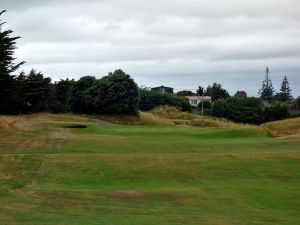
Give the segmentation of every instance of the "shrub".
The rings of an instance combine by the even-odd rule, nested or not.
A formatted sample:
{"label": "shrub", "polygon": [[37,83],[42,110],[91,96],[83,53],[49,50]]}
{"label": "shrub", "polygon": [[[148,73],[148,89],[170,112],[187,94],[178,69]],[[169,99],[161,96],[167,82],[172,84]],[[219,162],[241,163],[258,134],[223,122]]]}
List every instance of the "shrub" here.
{"label": "shrub", "polygon": [[188,100],[184,97],[171,94],[163,94],[155,92],[145,89],[140,89],[140,95],[139,108],[144,111],[148,111],[153,109],[158,106],[165,105],[174,106],[179,108],[183,111],[190,111],[191,107]]}
{"label": "shrub", "polygon": [[72,111],[78,113],[94,113],[95,111],[94,100],[97,95],[97,91],[99,87],[99,81],[94,77],[90,76],[86,76],[81,78],[76,82],[75,82],[71,89],[71,97],[70,99]]}
{"label": "shrub", "polygon": [[258,124],[262,122],[263,122],[264,117],[263,104],[261,99],[259,98],[251,97],[243,98],[239,98],[229,97],[231,98],[217,100],[213,105],[212,114],[213,116],[226,118],[237,122],[248,123]]}
{"label": "shrub", "polygon": [[284,102],[279,102],[277,101],[273,103],[272,102],[271,106],[270,106],[266,108],[264,114],[265,112],[265,121],[273,121],[282,119],[290,117],[289,116],[289,106],[288,104]]}
{"label": "shrub", "polygon": [[104,77],[99,81],[99,85],[98,94],[95,101],[95,108],[98,113],[119,114],[123,114],[134,115],[138,114],[138,108],[139,92],[137,84],[134,81],[129,75],[125,73],[121,70],[117,70],[113,73],[108,74],[110,75]]}

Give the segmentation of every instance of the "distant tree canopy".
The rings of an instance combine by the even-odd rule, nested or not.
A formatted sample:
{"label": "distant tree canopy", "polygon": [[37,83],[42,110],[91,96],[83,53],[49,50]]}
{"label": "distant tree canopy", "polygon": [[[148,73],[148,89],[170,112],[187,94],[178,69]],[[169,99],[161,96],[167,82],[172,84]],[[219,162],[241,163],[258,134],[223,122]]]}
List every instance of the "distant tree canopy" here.
{"label": "distant tree canopy", "polygon": [[246,98],[247,97],[247,93],[244,91],[237,91],[234,96],[234,97],[239,98]]}
{"label": "distant tree canopy", "polygon": [[126,114],[134,115],[138,114],[138,110],[139,92],[137,84],[134,81],[129,75],[125,73],[121,70],[117,70],[113,73],[110,73],[109,75],[102,78],[99,82],[98,94],[95,102],[96,104],[96,111],[100,113],[105,113]]}
{"label": "distant tree canopy", "polygon": [[49,111],[56,112],[70,112],[71,110],[71,96],[72,98],[71,92],[76,82],[74,79],[70,80],[69,79],[63,80],[62,79],[59,81],[54,83],[54,100],[52,104],[50,105],[49,110]]}
{"label": "distant tree canopy", "polygon": [[187,90],[183,90],[178,92],[177,91],[176,95],[181,96],[191,96],[195,95],[195,93],[191,91]]}
{"label": "distant tree canopy", "polygon": [[190,111],[191,109],[190,103],[189,103],[188,99],[182,96],[179,96],[171,94],[163,94],[149,90],[148,88],[141,88],[140,91],[140,95],[139,108],[144,111],[147,111],[161,105],[166,105],[175,106],[179,108],[183,111]]}
{"label": "distant tree canopy", "polygon": [[205,91],[204,87],[201,86],[200,85],[196,91],[197,95],[201,96],[204,95],[204,91]]}
{"label": "distant tree canopy", "polygon": [[270,76],[270,72],[268,66],[266,69],[265,78],[263,82],[262,81],[262,86],[260,90],[259,91],[260,97],[264,100],[269,102],[273,99],[275,90],[274,90]]}
{"label": "distant tree canopy", "polygon": [[279,100],[280,101],[288,101],[292,100],[293,97],[292,96],[291,91],[287,77],[288,76],[284,76],[283,80],[281,85],[280,92],[275,95],[275,99]]}
{"label": "distant tree canopy", "polygon": [[51,88],[51,80],[49,77],[45,78],[41,72],[36,72],[36,70],[32,69],[28,75],[21,73],[18,78],[17,78],[19,82],[18,85],[20,90],[22,94],[22,100],[23,104],[22,111],[25,112],[38,112],[43,110],[45,106],[47,98],[49,95]]}
{"label": "distant tree canopy", "polygon": [[70,91],[71,91],[71,96],[70,100],[71,108],[73,112],[82,113],[90,113],[95,112],[95,106],[94,102],[97,95],[97,91],[93,89],[97,89],[99,81],[94,77],[92,76],[84,76],[79,79],[79,80],[75,82]]}
{"label": "distant tree canopy", "polygon": [[[14,78],[14,72],[25,62],[16,63],[14,55],[16,47],[16,40],[20,38],[19,36],[13,37],[11,36],[12,32],[11,30],[3,30],[3,23],[0,19],[0,114],[4,114],[17,113],[19,112],[20,104],[22,104],[22,100],[20,98],[20,93],[16,87],[16,82],[17,82]],[[0,12],[0,17],[5,11],[5,10]]]}
{"label": "distant tree canopy", "polygon": [[265,108],[264,115],[264,121],[273,121],[283,119],[288,117],[289,115],[289,106],[286,102],[282,102],[277,101],[273,102],[272,103],[269,107]]}
{"label": "distant tree canopy", "polygon": [[[295,111],[299,111],[300,99],[292,100],[291,89],[287,77],[285,76],[281,85],[280,92],[274,97],[274,90],[270,76],[269,68],[267,67],[262,87],[259,91],[261,98],[247,97],[246,91],[238,91],[233,98],[229,94],[219,83],[214,83],[206,88],[199,86],[196,93],[186,90],[181,91],[176,94],[163,94],[151,91],[149,88],[139,88],[132,78],[120,69],[99,79],[92,76],[86,76],[82,77],[77,81],[67,79],[52,83],[50,78],[33,69],[27,74],[21,72],[17,77],[15,73],[24,62],[16,62],[14,55],[16,47],[16,42],[20,37],[12,37],[12,30],[3,30],[3,24],[0,20],[0,114],[8,114],[27,113],[43,111],[60,112],[120,114],[124,114],[137,115],[139,109],[144,110],[149,110],[161,105],[167,105],[179,107],[184,111],[191,111],[191,106],[188,99],[183,96],[196,95],[204,95],[211,96],[213,103],[212,107],[210,102],[204,102],[203,105],[205,115],[211,115],[219,117],[224,117],[238,122],[251,123],[259,123],[263,121],[269,121],[287,117],[289,113],[289,107]],[[263,106],[262,100],[269,101],[268,107]],[[5,12],[1,11],[0,16]]]}
{"label": "distant tree canopy", "polygon": [[208,96],[211,96],[213,102],[219,99],[225,98],[223,99],[225,99],[231,96],[229,94],[223,87],[222,89],[222,85],[218,83],[213,83],[213,84],[208,86],[205,91],[204,94]]}
{"label": "distant tree canopy", "polygon": [[213,105],[212,114],[213,116],[226,118],[237,122],[258,124],[264,121],[264,109],[262,101],[260,98],[250,97],[241,98],[229,97],[231,98],[224,99],[220,99],[214,102]]}

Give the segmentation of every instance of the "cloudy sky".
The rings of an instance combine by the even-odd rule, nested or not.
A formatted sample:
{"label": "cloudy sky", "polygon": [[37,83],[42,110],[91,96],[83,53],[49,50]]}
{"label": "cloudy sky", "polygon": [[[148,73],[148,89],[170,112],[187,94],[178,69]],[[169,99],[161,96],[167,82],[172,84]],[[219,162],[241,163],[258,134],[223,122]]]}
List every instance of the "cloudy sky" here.
{"label": "cloudy sky", "polygon": [[283,76],[287,74],[294,96],[300,95],[300,0],[294,0],[225,0],[84,0],[23,0],[0,0],[0,7],[9,11],[1,17],[7,23],[6,28],[12,29],[15,35],[23,36],[18,42],[17,58],[27,62],[22,69],[26,71],[35,68],[55,80],[68,77],[77,79],[82,76],[87,75],[101,77],[109,72],[120,68],[133,77],[138,84],[150,87],[161,85],[172,86],[176,91],[184,89],[195,90],[199,85],[206,86],[214,82],[220,82],[232,95],[238,90],[244,90],[250,95],[256,96],[264,76],[265,68],[269,66],[274,87],[279,90]]}

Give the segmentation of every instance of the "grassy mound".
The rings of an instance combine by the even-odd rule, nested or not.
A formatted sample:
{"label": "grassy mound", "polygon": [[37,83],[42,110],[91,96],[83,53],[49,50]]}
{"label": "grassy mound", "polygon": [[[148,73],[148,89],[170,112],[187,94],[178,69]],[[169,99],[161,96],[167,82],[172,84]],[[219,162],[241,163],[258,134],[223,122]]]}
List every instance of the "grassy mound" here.
{"label": "grassy mound", "polygon": [[295,118],[278,121],[266,123],[262,125],[266,130],[268,134],[274,137],[278,137],[291,135],[300,136],[300,117],[296,118]]}
{"label": "grassy mound", "polygon": [[105,115],[97,116],[97,118],[100,118],[104,120],[108,121],[112,123],[121,124],[143,125],[175,125],[172,121],[166,118],[154,114],[150,112],[140,112],[138,116],[122,115]]}
{"label": "grassy mound", "polygon": [[167,106],[161,106],[152,110],[151,113],[159,117],[171,120],[171,121],[177,125],[184,125],[198,127],[212,127],[235,128],[244,127],[248,127],[251,125],[246,125],[237,123],[224,119],[217,118],[205,116],[202,116],[186,112],[182,112],[175,107]]}

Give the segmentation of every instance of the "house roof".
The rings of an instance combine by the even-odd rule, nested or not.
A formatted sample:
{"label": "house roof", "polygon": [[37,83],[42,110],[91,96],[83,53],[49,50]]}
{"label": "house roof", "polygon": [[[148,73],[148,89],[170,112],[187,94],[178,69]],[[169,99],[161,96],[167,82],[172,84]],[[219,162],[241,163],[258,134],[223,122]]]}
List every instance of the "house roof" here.
{"label": "house roof", "polygon": [[185,96],[187,99],[192,100],[211,100],[211,96]]}

